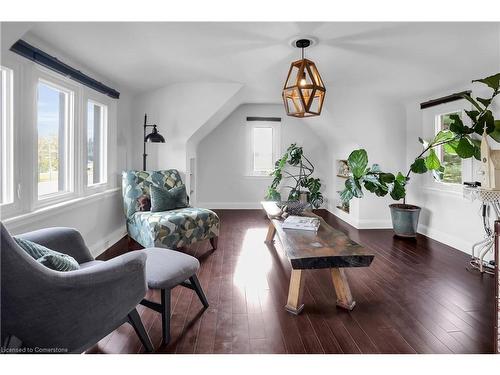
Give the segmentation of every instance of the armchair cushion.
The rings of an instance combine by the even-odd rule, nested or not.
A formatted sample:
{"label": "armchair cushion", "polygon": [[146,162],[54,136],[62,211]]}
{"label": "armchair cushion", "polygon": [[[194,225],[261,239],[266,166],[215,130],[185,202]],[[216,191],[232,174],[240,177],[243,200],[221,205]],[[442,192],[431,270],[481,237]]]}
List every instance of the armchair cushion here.
{"label": "armchair cushion", "polygon": [[145,247],[160,247],[173,248],[185,246],[201,240],[212,238],[218,236],[219,224],[219,219],[213,211],[201,208],[186,207],[181,209],[159,212],[138,212],[127,222],[129,235]]}
{"label": "armchair cushion", "polygon": [[142,251],[147,254],[146,267],[146,275],[149,289],[169,289],[174,287],[189,278],[196,273],[199,268],[200,264],[196,258],[178,251],[156,248],[148,248]]}
{"label": "armchair cushion", "polygon": [[14,238],[17,244],[27,253],[41,264],[51,269],[58,271],[69,271],[78,270],[80,267],[77,261],[71,256],[55,251],[31,241],[19,238]]}
{"label": "armchair cushion", "polygon": [[160,188],[155,186],[151,186],[151,211],[153,212],[166,211],[180,208],[184,208],[188,206],[186,190],[184,185],[180,186],[169,189]]}

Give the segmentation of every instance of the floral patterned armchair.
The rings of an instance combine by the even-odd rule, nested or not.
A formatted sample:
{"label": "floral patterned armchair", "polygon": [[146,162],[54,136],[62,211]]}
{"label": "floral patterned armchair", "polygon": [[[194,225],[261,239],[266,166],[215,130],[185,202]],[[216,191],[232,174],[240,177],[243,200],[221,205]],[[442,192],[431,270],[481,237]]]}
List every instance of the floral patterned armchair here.
{"label": "floral patterned armchair", "polygon": [[155,171],[123,171],[122,176],[122,188],[128,235],[144,247],[161,247],[174,249],[189,245],[195,242],[209,239],[214,249],[217,247],[217,240],[219,232],[219,218],[213,211],[201,208],[188,207],[161,212],[139,211],[138,198],[144,195],[150,196],[150,186],[153,185],[169,189],[175,187],[184,185],[178,171],[174,169]]}

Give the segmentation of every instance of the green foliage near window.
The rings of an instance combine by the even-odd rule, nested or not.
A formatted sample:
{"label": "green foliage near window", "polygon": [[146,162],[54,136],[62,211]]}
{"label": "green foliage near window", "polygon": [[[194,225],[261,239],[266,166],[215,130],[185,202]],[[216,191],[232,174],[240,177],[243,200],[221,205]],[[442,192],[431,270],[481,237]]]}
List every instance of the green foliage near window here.
{"label": "green foliage near window", "polygon": [[379,196],[384,196],[388,194],[395,200],[402,200],[405,204],[406,189],[411,173],[420,174],[431,172],[434,178],[441,180],[445,169],[435,151],[436,147],[442,147],[446,155],[457,156],[461,159],[467,159],[473,157],[480,160],[480,142],[475,134],[480,136],[485,132],[496,141],[500,143],[500,120],[495,120],[492,112],[489,108],[493,100],[500,92],[500,73],[486,78],[472,81],[481,83],[489,87],[492,91],[491,97],[487,98],[478,97],[474,98],[468,93],[462,96],[473,105],[474,109],[465,112],[471,121],[470,127],[464,124],[459,114],[450,114],[450,120],[449,129],[440,131],[431,142],[418,138],[423,147],[423,150],[414,160],[406,174],[400,172],[396,174],[383,172],[378,164],[368,165],[368,153],[363,149],[354,150],[349,156],[348,163],[351,173],[350,177],[346,180],[344,189],[340,194],[342,201],[346,202],[355,197],[359,198],[363,197],[363,188]]}
{"label": "green foliage near window", "polygon": [[54,135],[49,136],[41,137],[38,140],[38,169],[39,173],[47,173],[59,170],[58,169],[59,163],[59,149],[58,136]]}
{"label": "green foliage near window", "polygon": [[274,177],[272,182],[267,191],[265,199],[280,201],[281,195],[278,189],[284,178],[292,184],[283,186],[290,189],[288,197],[288,201],[298,201],[302,193],[307,193],[308,201],[316,208],[320,207],[324,200],[322,193],[320,192],[321,184],[320,179],[312,177],[314,170],[314,166],[304,154],[303,149],[294,143],[290,145],[284,155],[275,163],[275,167],[270,175]]}
{"label": "green foliage near window", "polygon": [[[441,147],[441,153],[442,157],[441,164],[444,168],[443,175],[441,181],[446,183],[461,184],[462,182],[462,159],[458,155],[445,152],[442,145]],[[439,116],[440,126],[440,130],[448,130],[453,121],[451,118],[452,113],[448,113]],[[457,115],[461,116],[460,111]]]}

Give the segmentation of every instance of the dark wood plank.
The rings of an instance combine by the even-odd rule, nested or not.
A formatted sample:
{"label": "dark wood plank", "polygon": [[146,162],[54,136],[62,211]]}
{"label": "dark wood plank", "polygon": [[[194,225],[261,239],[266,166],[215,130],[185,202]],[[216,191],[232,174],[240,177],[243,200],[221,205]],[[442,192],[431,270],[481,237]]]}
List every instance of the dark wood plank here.
{"label": "dark wood plank", "polygon": [[[369,268],[347,268],[346,273],[353,293],[358,303],[352,312],[343,311],[335,306],[336,297],[328,270],[308,270],[304,295],[305,307],[300,317],[290,316],[283,308],[286,302],[291,265],[278,238],[273,246],[264,244],[269,221],[262,210],[218,210],[221,222],[218,250],[212,252],[208,241],[181,250],[199,258],[201,265],[199,278],[210,304],[209,309],[203,311],[196,295],[189,289],[179,287],[172,289],[172,340],[168,346],[161,346],[161,323],[159,314],[143,307],[138,309],[157,353],[411,353],[493,353],[494,295],[494,278],[471,273],[464,269],[469,259],[467,255],[421,235],[412,241],[395,238],[390,230],[357,230],[324,210],[316,211],[331,227],[344,233],[376,256]],[[87,353],[142,353],[144,349],[130,326],[124,324],[90,349]],[[141,248],[136,243],[128,250],[128,241],[125,237],[98,258],[105,260]],[[159,302],[158,291],[148,291],[148,298]]]}

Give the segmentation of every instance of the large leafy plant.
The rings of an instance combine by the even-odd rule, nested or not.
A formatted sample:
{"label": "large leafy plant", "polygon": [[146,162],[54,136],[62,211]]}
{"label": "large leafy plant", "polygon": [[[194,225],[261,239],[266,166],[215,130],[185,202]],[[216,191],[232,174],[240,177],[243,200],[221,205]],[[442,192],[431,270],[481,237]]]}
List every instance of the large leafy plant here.
{"label": "large leafy plant", "polygon": [[288,196],[288,201],[298,201],[302,193],[307,193],[309,202],[316,208],[320,207],[324,200],[322,193],[320,192],[321,184],[320,179],[312,177],[315,168],[308,158],[304,155],[302,147],[297,146],[295,143],[289,146],[284,154],[280,159],[276,161],[274,170],[269,174],[274,177],[272,182],[267,191],[266,199],[280,201],[281,195],[278,189],[283,179],[287,181],[287,185],[281,186],[290,189]]}
{"label": "large leafy plant", "polygon": [[471,81],[485,84],[493,91],[489,98],[473,97],[469,94],[461,95],[472,104],[473,109],[465,112],[470,120],[470,125],[466,125],[458,114],[450,114],[451,122],[448,130],[442,130],[430,141],[418,138],[423,147],[422,151],[414,160],[406,174],[399,172],[395,174],[382,171],[378,163],[368,167],[368,153],[363,149],[354,150],[348,157],[348,163],[351,173],[345,184],[345,188],[340,195],[344,202],[348,201],[355,197],[359,198],[363,197],[363,188],[379,196],[384,196],[388,194],[395,200],[402,200],[405,204],[406,186],[409,181],[411,173],[422,174],[430,171],[436,179],[442,179],[444,169],[435,151],[436,147],[442,146],[446,153],[458,156],[463,159],[467,159],[473,157],[480,161],[480,147],[481,141],[477,138],[485,132],[496,141],[500,143],[500,120],[495,120],[490,106],[494,99],[500,92],[500,73],[482,79]]}

